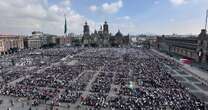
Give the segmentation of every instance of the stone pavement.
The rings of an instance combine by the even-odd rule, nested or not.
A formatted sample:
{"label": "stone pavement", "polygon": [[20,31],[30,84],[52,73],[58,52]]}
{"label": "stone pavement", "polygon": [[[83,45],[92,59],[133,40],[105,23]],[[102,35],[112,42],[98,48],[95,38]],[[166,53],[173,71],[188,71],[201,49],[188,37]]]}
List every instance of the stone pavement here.
{"label": "stone pavement", "polygon": [[164,65],[170,70],[174,72],[171,75],[180,82],[191,92],[200,99],[204,101],[205,101],[206,104],[208,104],[208,87],[207,83],[208,79],[208,73],[203,72],[205,71],[200,71],[200,69],[193,67],[189,65],[182,64],[177,60],[170,57],[162,53],[157,51],[157,50],[152,49],[152,51],[156,52],[157,54],[167,58],[170,58],[176,61],[182,65],[182,67],[177,69],[175,68],[173,68],[167,65]]}
{"label": "stone pavement", "polygon": [[[171,75],[174,77],[183,84],[192,92],[199,97],[204,98],[205,100],[203,101],[206,101],[206,98],[208,96],[206,87],[208,87],[208,86],[200,85],[202,83],[201,80],[188,72],[190,70],[184,70],[184,68],[180,68],[176,69],[167,65],[165,65],[170,71],[174,71]],[[2,105],[0,105],[0,110],[7,110],[9,106],[11,109],[12,110],[29,110],[29,107],[31,107],[31,102],[25,101],[19,101],[19,98],[4,97],[2,96],[1,95],[0,99],[4,99],[4,101]],[[81,104],[81,100],[79,98],[78,101],[74,104],[69,104],[70,106],[70,108],[67,107],[67,104],[61,103],[62,104],[58,107],[54,107],[54,109],[52,110],[89,110],[89,108],[91,107],[82,105],[81,108],[76,108]],[[93,71],[91,72],[95,72],[95,73],[88,83],[86,88],[85,91],[78,91],[83,93],[82,96],[85,97],[90,94],[95,94],[89,91],[91,87],[93,82],[95,81],[98,76],[100,72],[102,72],[104,66],[99,69],[100,70]],[[118,96],[117,95],[117,93],[112,89],[115,88],[120,89],[120,86],[118,85],[111,84],[111,89],[109,93],[107,95],[109,96],[106,98]],[[37,107],[32,107],[32,110],[50,110],[50,106],[48,105],[41,105]],[[84,70],[79,76],[73,80],[71,81],[74,82],[81,76],[87,72],[91,71],[89,70]],[[73,60],[68,64],[72,65],[76,63],[78,63],[74,60]],[[20,78],[15,81],[12,83],[18,82],[23,79],[21,78]],[[14,106],[11,105],[10,100],[13,100],[14,102]],[[53,63],[53,64],[48,67],[50,67],[56,65],[60,63]],[[129,72],[129,76],[132,76],[133,74],[131,70]],[[157,52],[159,54],[163,54],[158,52]],[[114,80],[115,76],[115,74],[113,78]],[[61,93],[64,91],[62,90],[60,93]],[[162,55],[165,57],[168,57],[166,56]],[[128,78],[132,78],[134,77],[130,77]],[[127,97],[129,96],[124,96]],[[41,72],[40,70],[39,72]]]}
{"label": "stone pavement", "polygon": [[172,59],[181,64],[183,69],[184,69],[188,72],[190,72],[190,73],[195,75],[196,76],[200,78],[205,82],[208,84],[208,73],[204,71],[201,70],[201,69],[185,64],[183,64],[179,61],[169,56],[154,49],[151,49],[151,50],[164,57]]}

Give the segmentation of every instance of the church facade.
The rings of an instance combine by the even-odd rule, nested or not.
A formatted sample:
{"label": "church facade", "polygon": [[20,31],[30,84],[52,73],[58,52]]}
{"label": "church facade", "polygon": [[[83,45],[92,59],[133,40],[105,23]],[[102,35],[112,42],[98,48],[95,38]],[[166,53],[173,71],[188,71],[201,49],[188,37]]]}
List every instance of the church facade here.
{"label": "church facade", "polygon": [[94,33],[90,33],[90,27],[86,21],[84,27],[83,25],[83,30],[82,45],[85,47],[127,47],[129,44],[129,35],[127,36],[123,36],[123,34],[119,31],[113,36],[109,31],[109,27],[107,22],[105,21],[103,25],[103,26],[100,27],[99,31],[95,30]]}

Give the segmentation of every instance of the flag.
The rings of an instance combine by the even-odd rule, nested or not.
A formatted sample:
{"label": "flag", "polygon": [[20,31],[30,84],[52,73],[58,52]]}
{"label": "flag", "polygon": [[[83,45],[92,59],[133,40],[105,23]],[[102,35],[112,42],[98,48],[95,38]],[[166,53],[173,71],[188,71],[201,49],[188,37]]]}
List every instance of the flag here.
{"label": "flag", "polygon": [[67,32],[67,25],[66,14],[65,16],[65,21],[64,30],[64,34],[68,33]]}

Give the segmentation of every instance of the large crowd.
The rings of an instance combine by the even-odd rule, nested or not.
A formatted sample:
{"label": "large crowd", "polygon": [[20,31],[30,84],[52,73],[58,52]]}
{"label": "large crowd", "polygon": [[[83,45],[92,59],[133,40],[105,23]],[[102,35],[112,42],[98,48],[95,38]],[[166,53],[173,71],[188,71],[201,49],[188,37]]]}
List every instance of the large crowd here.
{"label": "large crowd", "polygon": [[[161,57],[157,55],[154,52],[140,48],[136,49],[132,48],[65,48],[63,49],[55,49],[37,50],[14,56],[7,56],[7,59],[13,59],[15,64],[11,68],[20,67],[25,64],[24,69],[17,71],[11,71],[7,66],[8,72],[0,74],[3,80],[0,84],[1,87],[0,92],[1,95],[30,98],[32,100],[55,100],[61,103],[67,103],[74,104],[78,102],[81,105],[99,109],[101,108],[121,110],[142,110],[146,109],[150,110],[171,108],[177,110],[196,110],[198,109],[203,110],[204,104],[198,98],[193,95],[175,79],[171,76],[170,71],[163,65],[180,66],[172,60]],[[20,79],[22,79],[14,83],[8,83]],[[33,67],[32,72],[27,69],[32,67]],[[73,65],[69,64],[69,62],[75,62]],[[63,57],[65,61],[62,61]]]}

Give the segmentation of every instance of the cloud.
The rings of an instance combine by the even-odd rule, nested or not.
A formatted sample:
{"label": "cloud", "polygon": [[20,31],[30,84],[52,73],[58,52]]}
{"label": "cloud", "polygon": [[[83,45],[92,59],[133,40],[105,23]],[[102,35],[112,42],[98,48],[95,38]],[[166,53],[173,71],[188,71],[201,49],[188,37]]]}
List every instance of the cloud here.
{"label": "cloud", "polygon": [[91,5],[89,8],[90,11],[92,12],[96,12],[98,8],[97,7],[96,5]]}
{"label": "cloud", "polygon": [[110,3],[104,3],[102,6],[103,12],[110,14],[111,14],[115,13],[119,11],[119,9],[123,7],[123,1],[121,0],[117,0],[116,2]]}
{"label": "cloud", "polygon": [[173,18],[170,18],[169,20],[170,22],[174,22],[177,21]]}
{"label": "cloud", "polygon": [[154,1],[155,6],[156,5],[160,4],[160,2],[158,1]]}
{"label": "cloud", "polygon": [[[60,0],[58,3],[49,5],[49,0],[10,0],[4,1],[6,0],[0,0],[0,11],[1,15],[0,20],[0,27],[1,33],[16,34],[31,34],[32,31],[41,31],[46,33],[55,34],[63,34],[64,30],[64,13],[67,16],[68,32],[72,32],[76,34],[82,34],[84,21],[85,22],[86,20],[90,26],[90,30],[93,32],[94,29],[99,29],[99,25],[103,24],[103,21],[98,21],[96,22],[80,14],[71,8],[72,3],[70,1],[72,0]],[[125,23],[119,22],[115,17],[115,21],[114,23],[110,23],[108,24],[112,27],[111,30],[112,33],[117,32],[119,26],[121,30],[125,30],[124,34],[128,31],[131,32],[135,31],[136,28],[132,24],[128,25]],[[119,10],[118,8],[122,7],[122,2],[123,1],[119,0],[117,2],[111,3],[107,7],[114,7],[114,6],[118,9],[116,9],[112,8],[111,12],[109,13],[114,13]],[[101,12],[102,6],[99,7],[95,5],[93,6],[92,4],[91,8],[93,12],[99,9],[100,9]],[[120,17],[120,21],[125,20],[127,20],[132,19],[128,16],[122,16],[124,17]],[[114,18],[110,19],[113,20]]]}
{"label": "cloud", "polygon": [[123,23],[119,22],[115,23],[117,22],[110,24],[109,24],[111,32],[113,33],[117,33],[119,29],[123,34],[138,34],[138,30],[141,30],[139,28],[134,22],[130,21],[129,22],[125,22]]}
{"label": "cloud", "polygon": [[[168,24],[164,24],[160,22],[158,24],[150,20],[150,22],[145,20],[143,22],[142,18],[141,21],[137,19],[131,18],[131,16],[122,16],[118,17],[111,14],[118,12],[123,6],[123,0],[115,0],[115,2],[107,3],[100,5],[90,5],[92,11],[96,11],[103,14],[95,18],[96,21],[92,20],[81,14],[77,12],[72,8],[73,2],[70,0],[58,0],[57,4],[49,3],[48,4],[49,0],[0,0],[0,11],[1,15],[0,20],[0,33],[23,34],[31,34],[31,32],[36,30],[38,31],[42,31],[46,33],[55,34],[63,34],[64,30],[64,13],[67,16],[68,32],[73,32],[76,34],[82,34],[84,21],[87,21],[90,26],[90,30],[93,32],[94,29],[99,29],[99,26],[103,24],[104,19],[109,20],[110,32],[115,33],[119,29],[124,33],[122,34],[131,33],[130,34],[147,32],[160,33],[172,32],[177,33],[187,33],[189,32],[198,33],[203,23],[204,16],[196,20],[201,22],[193,22],[195,23],[190,22],[186,23],[188,21],[181,21],[180,23],[177,17],[169,18]],[[187,3],[192,0],[180,0],[173,2],[175,0],[168,0],[175,5]],[[207,3],[207,0],[203,0],[203,3],[200,2],[201,5],[202,3],[204,8]],[[191,28],[184,28],[185,25]],[[161,26],[163,28],[157,28]],[[123,14],[128,14],[127,12]],[[160,1],[156,0],[154,1]],[[105,12],[105,14],[102,13]]]}
{"label": "cloud", "polygon": [[172,4],[177,6],[180,5],[187,3],[187,0],[170,0],[170,1]]}
{"label": "cloud", "polygon": [[129,16],[122,16],[124,17],[119,17],[116,19],[121,20],[130,20],[132,18]]}
{"label": "cloud", "polygon": [[132,19],[131,18],[130,16],[124,16],[123,19],[128,20]]}
{"label": "cloud", "polygon": [[71,4],[71,0],[62,0],[60,3],[61,5],[66,7],[70,5]]}
{"label": "cloud", "polygon": [[3,33],[20,34],[30,34],[32,31],[37,30],[53,34],[63,34],[64,26],[64,14],[67,14],[68,28],[70,32],[81,33],[82,31],[82,27],[85,20],[88,20],[90,24],[94,24],[94,21],[90,20],[83,16],[78,13],[72,9],[71,8],[70,3],[71,5],[71,0],[61,0],[56,4],[49,5],[48,0],[0,0],[0,11],[1,15],[0,20],[0,29]]}

